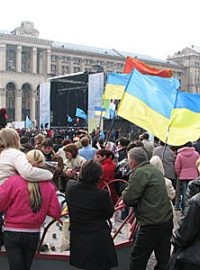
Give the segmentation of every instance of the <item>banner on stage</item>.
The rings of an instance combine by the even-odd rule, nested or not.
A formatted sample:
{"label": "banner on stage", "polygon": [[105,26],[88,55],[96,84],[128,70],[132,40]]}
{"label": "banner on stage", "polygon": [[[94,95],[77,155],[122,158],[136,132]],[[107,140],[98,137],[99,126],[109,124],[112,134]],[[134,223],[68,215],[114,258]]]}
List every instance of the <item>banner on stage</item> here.
{"label": "banner on stage", "polygon": [[49,129],[50,127],[50,81],[46,82],[44,82],[40,84],[40,122],[40,128],[42,124],[43,127],[48,124]]}
{"label": "banner on stage", "polygon": [[101,107],[102,105],[102,96],[104,89],[104,73],[96,73],[98,74],[93,74],[89,75],[88,90],[88,129],[90,133],[94,128],[96,129],[99,125],[99,117],[101,116],[95,116],[95,107]]}

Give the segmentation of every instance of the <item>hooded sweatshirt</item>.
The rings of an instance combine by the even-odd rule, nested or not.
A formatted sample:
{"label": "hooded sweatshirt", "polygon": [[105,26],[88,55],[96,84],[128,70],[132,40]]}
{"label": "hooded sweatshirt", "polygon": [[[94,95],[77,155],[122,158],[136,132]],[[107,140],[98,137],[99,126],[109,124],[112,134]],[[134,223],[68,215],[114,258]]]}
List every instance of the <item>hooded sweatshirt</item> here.
{"label": "hooded sweatshirt", "polygon": [[180,180],[191,180],[197,178],[199,174],[196,166],[196,162],[199,157],[199,153],[197,151],[196,152],[194,147],[184,147],[180,149],[179,148],[178,153],[175,162],[175,169],[177,176]]}

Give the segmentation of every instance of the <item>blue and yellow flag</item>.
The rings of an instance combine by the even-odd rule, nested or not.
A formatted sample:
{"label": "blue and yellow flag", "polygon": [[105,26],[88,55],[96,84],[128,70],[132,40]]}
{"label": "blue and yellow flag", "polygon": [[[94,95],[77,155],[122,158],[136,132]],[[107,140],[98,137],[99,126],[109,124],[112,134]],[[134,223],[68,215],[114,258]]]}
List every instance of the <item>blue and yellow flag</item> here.
{"label": "blue and yellow flag", "polygon": [[[177,90],[180,84],[178,80],[174,78],[165,78],[154,76],[147,75],[143,75],[138,71],[135,68],[132,73],[119,106],[117,114],[121,117],[145,129],[161,140],[165,142],[169,127],[172,112],[177,96]],[[171,143],[171,141],[167,143]]]}
{"label": "blue and yellow flag", "polygon": [[68,123],[72,123],[73,121],[73,120],[68,114],[67,117],[67,121]]}
{"label": "blue and yellow flag", "polygon": [[107,78],[105,89],[103,96],[103,99],[115,99],[119,100],[121,99],[125,89],[130,77],[130,74],[126,74],[110,73]]}
{"label": "blue and yellow flag", "polygon": [[101,116],[105,116],[106,112],[106,108],[97,106],[95,106],[95,115]]}
{"label": "blue and yellow flag", "polygon": [[28,129],[32,128],[32,121],[28,118],[30,117],[26,116],[25,125],[26,128]]}
{"label": "blue and yellow flag", "polygon": [[78,108],[76,108],[76,111],[75,116],[79,118],[86,119],[87,119],[87,115],[86,114],[82,109]]}
{"label": "blue and yellow flag", "polygon": [[178,92],[176,101],[174,107],[172,111],[170,124],[169,128],[168,143],[172,145],[182,145],[189,141],[196,141],[200,136],[200,96],[199,94],[195,94],[183,92]]}

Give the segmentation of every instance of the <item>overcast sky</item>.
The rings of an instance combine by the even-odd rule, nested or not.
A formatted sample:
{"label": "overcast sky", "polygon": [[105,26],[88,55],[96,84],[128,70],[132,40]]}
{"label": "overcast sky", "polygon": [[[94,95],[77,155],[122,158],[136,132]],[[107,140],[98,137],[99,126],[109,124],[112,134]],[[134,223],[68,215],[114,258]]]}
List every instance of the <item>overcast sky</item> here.
{"label": "overcast sky", "polygon": [[59,0],[55,1],[51,0],[8,0],[6,1],[1,1],[0,29],[11,31],[20,25],[22,21],[32,21],[35,27],[40,33],[40,38],[58,41],[111,49],[147,55],[157,58],[164,59],[187,46],[195,45],[200,47],[200,0],[169,0],[165,1],[161,0],[102,0]]}

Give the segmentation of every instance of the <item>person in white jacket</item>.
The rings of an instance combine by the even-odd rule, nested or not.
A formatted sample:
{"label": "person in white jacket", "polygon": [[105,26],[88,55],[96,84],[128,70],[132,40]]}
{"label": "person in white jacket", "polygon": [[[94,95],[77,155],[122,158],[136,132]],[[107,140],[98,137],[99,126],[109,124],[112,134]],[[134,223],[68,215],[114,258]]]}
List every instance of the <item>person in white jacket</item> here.
{"label": "person in white jacket", "polygon": [[25,154],[24,153],[20,151],[20,139],[19,135],[16,130],[15,130],[11,128],[4,128],[0,130],[0,185],[8,178],[11,176],[18,174],[22,176],[25,179],[29,181],[39,181],[50,180],[54,177],[53,176],[51,172],[45,169],[35,167],[30,164],[26,158]]}

